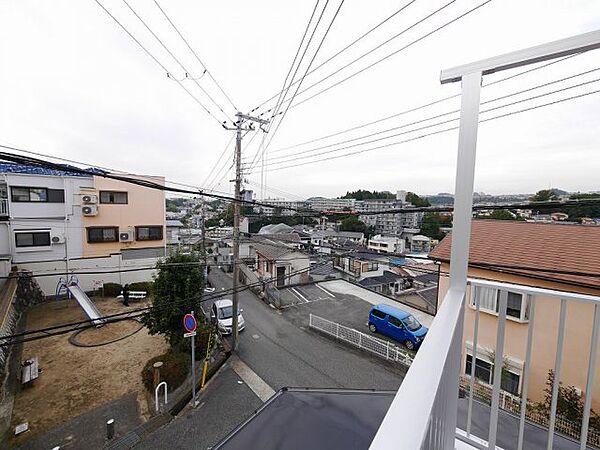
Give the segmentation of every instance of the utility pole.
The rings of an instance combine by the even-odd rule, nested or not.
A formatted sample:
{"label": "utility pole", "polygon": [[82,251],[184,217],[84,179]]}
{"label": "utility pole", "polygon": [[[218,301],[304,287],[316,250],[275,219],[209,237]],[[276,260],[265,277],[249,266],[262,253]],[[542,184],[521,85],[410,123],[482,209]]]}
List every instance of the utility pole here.
{"label": "utility pole", "polygon": [[[240,212],[242,175],[241,170],[242,131],[253,131],[252,122],[256,122],[260,125],[267,125],[269,121],[237,112],[236,116],[238,120],[235,123],[235,128],[227,128],[227,129],[236,131],[236,147],[234,157],[236,171],[235,182],[235,200],[234,204],[233,235],[233,283],[232,306],[232,351],[236,351],[238,340],[238,322],[239,300],[238,296],[239,280],[240,226]],[[246,121],[251,122],[248,128],[244,128],[243,126]]]}

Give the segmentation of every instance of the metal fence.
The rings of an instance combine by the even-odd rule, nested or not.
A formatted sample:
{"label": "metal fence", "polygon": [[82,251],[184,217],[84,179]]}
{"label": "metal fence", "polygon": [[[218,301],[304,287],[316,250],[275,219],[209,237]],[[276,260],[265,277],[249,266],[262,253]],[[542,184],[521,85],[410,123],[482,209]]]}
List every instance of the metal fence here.
{"label": "metal fence", "polygon": [[347,327],[312,314],[309,315],[309,327],[320,331],[357,347],[368,351],[388,360],[399,362],[408,367],[412,364],[412,358],[408,352],[396,346],[385,340],[377,338],[354,329]]}

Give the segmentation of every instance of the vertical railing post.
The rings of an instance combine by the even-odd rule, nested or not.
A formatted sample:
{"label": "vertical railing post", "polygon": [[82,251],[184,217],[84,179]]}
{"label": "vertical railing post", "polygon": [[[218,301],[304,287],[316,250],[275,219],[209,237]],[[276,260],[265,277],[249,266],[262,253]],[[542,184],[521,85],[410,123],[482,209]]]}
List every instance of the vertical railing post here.
{"label": "vertical railing post", "polygon": [[498,326],[494,361],[493,384],[490,417],[490,422],[488,442],[489,448],[494,449],[496,444],[499,407],[499,398],[504,360],[503,356],[504,352],[504,341],[506,321],[506,316],[508,291],[501,289],[499,297]]}
{"label": "vertical railing post", "polygon": [[590,353],[588,367],[584,407],[580,440],[580,449],[583,450],[587,447],[587,439],[589,424],[590,413],[595,371],[597,359],[597,351],[598,337],[600,325],[600,315],[599,306],[597,303],[594,307],[594,317],[592,335],[590,346]]}
{"label": "vertical railing post", "polygon": [[555,364],[551,406],[547,446],[547,450],[552,450],[556,420],[556,415],[558,399],[559,386],[560,382],[562,357],[564,341],[567,301],[563,298],[560,305],[559,321]]}
{"label": "vertical railing post", "polygon": [[[475,302],[475,317],[472,355],[472,360],[469,384],[469,397],[468,404],[467,423],[466,432],[467,436],[470,436],[471,430],[472,414],[473,396],[474,392],[475,374],[478,340],[478,333],[480,313],[480,301],[479,297],[475,295],[476,289],[474,286],[472,290]],[[466,298],[465,303],[466,305]]]}
{"label": "vertical railing post", "polygon": [[522,450],[524,437],[524,428],[526,415],[529,374],[533,341],[533,334],[535,322],[535,303],[536,305],[535,297],[531,297],[530,302],[530,306],[527,343],[526,353],[524,367],[522,383],[521,394],[522,397],[521,404],[517,450]]}

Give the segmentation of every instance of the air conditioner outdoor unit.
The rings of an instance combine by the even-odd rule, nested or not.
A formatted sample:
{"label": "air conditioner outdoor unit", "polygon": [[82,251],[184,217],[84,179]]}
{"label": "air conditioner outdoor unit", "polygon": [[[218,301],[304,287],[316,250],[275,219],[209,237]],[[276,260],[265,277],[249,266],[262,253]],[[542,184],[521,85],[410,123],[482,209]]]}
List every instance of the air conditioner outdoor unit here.
{"label": "air conditioner outdoor unit", "polygon": [[82,214],[85,216],[96,216],[98,213],[98,207],[94,205],[89,205],[91,206],[83,206],[82,209]]}
{"label": "air conditioner outdoor unit", "polygon": [[98,198],[97,195],[83,195],[82,198],[83,203],[86,204],[95,204],[98,202]]}
{"label": "air conditioner outdoor unit", "polygon": [[130,230],[126,230],[124,231],[120,231],[119,234],[119,241],[122,242],[132,242],[134,239],[134,232]]}
{"label": "air conditioner outdoor unit", "polygon": [[56,236],[52,236],[51,239],[52,244],[57,244],[64,243],[65,241],[65,237],[62,235],[54,235]]}

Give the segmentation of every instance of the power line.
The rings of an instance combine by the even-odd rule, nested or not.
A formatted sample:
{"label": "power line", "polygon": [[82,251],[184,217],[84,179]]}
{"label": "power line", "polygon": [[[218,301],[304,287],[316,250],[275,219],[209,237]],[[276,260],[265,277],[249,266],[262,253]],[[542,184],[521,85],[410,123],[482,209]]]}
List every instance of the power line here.
{"label": "power line", "polygon": [[[329,62],[356,44],[367,36],[374,31],[383,25],[403,11],[415,2],[417,0],[412,0],[405,5],[401,7],[389,16],[379,23],[371,28],[353,41],[330,57],[321,63],[316,67],[307,73],[307,75],[310,75],[321,67]],[[283,90],[278,93],[274,95],[253,109],[252,112],[258,109],[281,94]],[[269,113],[272,110],[270,109],[261,114]],[[292,84],[299,83],[297,81]]]}
{"label": "power line", "polygon": [[[440,98],[382,118],[333,133],[295,144],[270,151],[273,153],[277,153],[286,150],[299,147],[308,144],[323,140],[372,125],[397,117],[404,115],[453,99],[458,98],[463,94],[459,93],[456,94]],[[541,69],[579,55],[582,53],[579,53],[556,59],[541,65],[538,65],[520,72],[488,83],[484,83],[483,86],[486,87],[494,85]]]}
{"label": "power line", "polygon": [[[160,66],[165,73],[169,73],[165,66],[148,50],[141,43],[125,26],[102,5],[98,0],[94,0],[130,37],[156,64]],[[179,81],[176,79],[174,79],[181,88],[199,105],[204,109],[206,113],[214,119],[220,126],[224,127],[220,120],[195,96]]]}
{"label": "power line", "polygon": [[208,181],[212,176],[216,168],[221,161],[223,157],[227,154],[227,151],[232,143],[235,136],[234,137],[233,133],[230,139],[221,153],[219,157],[205,178],[201,185],[202,186],[208,186]]}
{"label": "power line", "polygon": [[[321,48],[343,5],[345,0],[341,0],[339,5],[324,34],[309,64],[308,65],[304,74],[300,80],[293,95],[289,101],[288,105],[282,115],[277,124],[275,129],[271,135],[269,142],[265,146],[263,150],[263,155],[273,140],[280,126],[283,122],[295,97],[296,97],[301,86],[308,72]],[[327,2],[323,10],[323,11],[324,12],[327,6]],[[318,26],[319,21],[316,25],[314,32]],[[312,41],[312,35],[311,38]]]}
{"label": "power line", "polygon": [[[293,76],[289,86],[286,88],[287,81],[294,67],[299,54],[315,14],[320,0],[317,0],[310,17],[297,50],[284,81],[282,88],[274,108],[274,115],[277,113],[280,106],[280,102],[287,93],[306,52],[305,50]],[[260,149],[264,143],[266,133],[265,133],[252,161],[252,165],[260,152]],[[250,113],[254,112],[258,107],[250,111]],[[268,126],[269,131],[272,124],[271,125],[271,121]],[[276,94],[273,98],[277,97]],[[306,48],[308,48],[309,42]]]}
{"label": "power line", "polygon": [[229,96],[225,92],[221,86],[214,77],[207,67],[201,60],[198,55],[191,46],[160,5],[157,0],[154,0],[154,2],[158,8],[173,28],[189,49],[200,64],[202,65],[206,72],[225,97],[229,102],[236,112],[238,109],[234,104]]}
{"label": "power line", "polygon": [[[318,96],[343,83],[378,64],[401,52],[452,24],[491,2],[493,0],[486,0],[486,1],[458,16],[420,37],[415,39],[402,47],[383,57],[354,73],[348,76],[328,87],[302,100],[291,106],[292,109]],[[325,78],[302,90],[299,94],[301,94],[305,92],[325,80]]]}
{"label": "power line", "polygon": [[[128,8],[137,18],[152,35],[160,44],[163,48],[176,62],[186,74],[190,72],[189,71],[164,43],[157,35],[149,26],[145,21],[131,6],[127,0],[122,0],[123,2]],[[223,109],[213,98],[200,84],[197,80],[198,79],[190,78],[198,87],[225,116],[226,118],[230,118],[227,114]]]}
{"label": "power line", "polygon": [[[328,157],[291,165],[269,169],[266,171],[276,171],[325,161],[372,151],[392,146],[410,142],[431,136],[459,129],[457,125],[448,128],[420,135],[415,137],[378,146],[366,149],[363,149],[341,155],[332,156]],[[478,121],[481,123],[525,112],[579,98],[599,92],[600,90],[595,90],[589,92],[530,107],[515,111],[510,112]],[[419,128],[421,129],[431,128],[450,121],[444,121],[425,127]],[[512,105],[521,102],[521,101],[499,107],[491,108],[487,111],[489,111]],[[525,101],[542,96],[537,96],[523,101]],[[420,129],[415,129],[413,132]]]}
{"label": "power line", "polygon": [[[289,158],[290,155],[284,155],[273,157],[274,160],[285,159],[285,161],[277,162],[272,162],[271,165],[297,160],[304,159],[330,152],[324,152],[308,155],[322,149],[328,148],[347,143],[386,133],[442,117],[454,114],[459,113],[461,109],[457,109],[415,121],[361,136],[299,152],[295,152],[293,158]],[[482,102],[481,105],[483,105],[491,103],[558,83],[571,79],[598,71],[600,67],[592,69],[528,88],[507,94]],[[458,118],[447,120],[430,125],[368,141],[332,150],[331,152],[336,152],[341,150],[374,142],[406,134],[435,126],[440,125],[458,120]],[[600,81],[600,78],[594,80],[578,84],[537,96],[532,97],[485,110],[480,111],[481,114],[548,95]],[[295,156],[297,155],[306,155],[308,156]]]}

